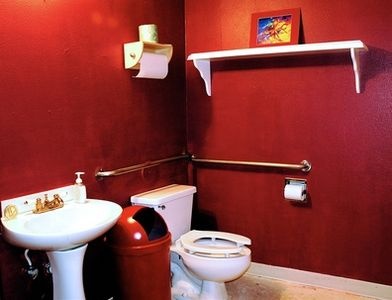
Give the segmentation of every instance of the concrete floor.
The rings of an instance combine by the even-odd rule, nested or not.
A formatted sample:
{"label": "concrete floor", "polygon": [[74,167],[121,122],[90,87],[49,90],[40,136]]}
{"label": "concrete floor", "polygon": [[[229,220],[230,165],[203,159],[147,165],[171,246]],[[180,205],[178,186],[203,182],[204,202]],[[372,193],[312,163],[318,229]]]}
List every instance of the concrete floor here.
{"label": "concrete floor", "polygon": [[359,296],[348,293],[327,289],[291,283],[279,280],[271,279],[250,274],[246,274],[239,279],[232,282],[226,283],[229,299],[236,300],[264,300],[336,300],[373,300],[377,298]]}

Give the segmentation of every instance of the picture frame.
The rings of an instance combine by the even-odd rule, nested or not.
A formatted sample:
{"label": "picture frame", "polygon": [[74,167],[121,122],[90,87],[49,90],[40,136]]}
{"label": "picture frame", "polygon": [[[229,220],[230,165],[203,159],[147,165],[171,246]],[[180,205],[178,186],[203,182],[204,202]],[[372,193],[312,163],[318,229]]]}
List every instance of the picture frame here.
{"label": "picture frame", "polygon": [[295,8],[291,9],[287,9],[265,12],[253,13],[251,17],[250,43],[250,47],[257,47],[274,46],[298,44],[299,40],[300,18],[301,13],[300,8]]}

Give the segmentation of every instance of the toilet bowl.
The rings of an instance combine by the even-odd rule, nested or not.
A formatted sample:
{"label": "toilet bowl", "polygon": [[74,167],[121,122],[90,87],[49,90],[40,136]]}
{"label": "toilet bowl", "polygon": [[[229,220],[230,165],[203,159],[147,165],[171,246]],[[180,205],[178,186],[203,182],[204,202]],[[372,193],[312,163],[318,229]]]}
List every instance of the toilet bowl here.
{"label": "toilet bowl", "polygon": [[181,256],[185,264],[189,269],[193,273],[198,277],[203,280],[222,282],[230,281],[239,277],[247,270],[250,264],[250,256],[251,252],[249,248],[244,246],[251,243],[249,239],[240,235],[222,232],[210,231],[201,231],[193,230],[181,236],[176,242],[176,250]]}
{"label": "toilet bowl", "polygon": [[224,283],[241,277],[249,267],[251,262],[251,253],[250,249],[244,246],[250,244],[250,240],[243,236],[224,232],[206,231],[199,231],[193,230],[183,235],[176,241],[175,245],[176,251],[181,257],[188,270],[202,280],[200,295],[200,299],[227,299],[227,293]]}
{"label": "toilet bowl", "polygon": [[210,231],[190,230],[193,195],[197,189],[192,186],[174,184],[167,186],[130,197],[132,204],[153,207],[164,219],[172,236],[172,243],[171,250],[180,256],[174,260],[171,254],[171,269],[175,283],[172,281],[172,299],[178,299],[223,300],[228,298],[224,282],[235,280],[244,274],[251,264],[251,250],[245,246],[252,244],[250,239],[238,234],[216,231]]}

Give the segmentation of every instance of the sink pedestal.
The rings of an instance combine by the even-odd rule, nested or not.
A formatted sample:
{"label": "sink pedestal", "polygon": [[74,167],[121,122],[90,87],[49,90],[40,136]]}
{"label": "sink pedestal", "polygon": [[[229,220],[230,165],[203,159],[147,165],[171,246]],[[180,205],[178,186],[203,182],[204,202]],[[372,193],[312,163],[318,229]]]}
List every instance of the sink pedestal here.
{"label": "sink pedestal", "polygon": [[74,248],[66,250],[50,251],[46,252],[50,261],[53,279],[53,299],[72,300],[76,299],[81,300],[85,300],[85,297],[83,283],[83,262],[85,253],[87,248],[87,244]]}

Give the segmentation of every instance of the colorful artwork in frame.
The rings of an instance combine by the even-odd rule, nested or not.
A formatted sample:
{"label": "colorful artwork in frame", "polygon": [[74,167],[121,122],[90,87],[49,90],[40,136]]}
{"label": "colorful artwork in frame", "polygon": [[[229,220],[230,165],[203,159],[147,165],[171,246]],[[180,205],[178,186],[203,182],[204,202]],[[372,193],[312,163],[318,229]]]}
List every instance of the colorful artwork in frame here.
{"label": "colorful artwork in frame", "polygon": [[274,46],[283,45],[298,44],[300,20],[300,11],[299,7],[294,9],[289,9],[252,14],[251,25],[250,47]]}

